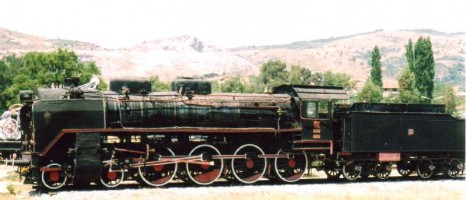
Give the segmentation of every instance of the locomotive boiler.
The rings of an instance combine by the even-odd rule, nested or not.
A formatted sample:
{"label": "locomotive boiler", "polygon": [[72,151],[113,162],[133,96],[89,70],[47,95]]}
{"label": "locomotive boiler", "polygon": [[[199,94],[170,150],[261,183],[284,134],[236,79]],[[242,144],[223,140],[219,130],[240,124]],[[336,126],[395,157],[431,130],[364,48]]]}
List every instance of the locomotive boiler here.
{"label": "locomotive boiler", "polygon": [[[247,184],[254,183],[263,178],[292,182],[300,180],[307,169],[312,168],[325,171],[329,178],[339,178],[341,174],[348,180],[373,176],[382,179],[387,178],[395,165],[402,174],[408,176],[415,171],[421,178],[428,178],[435,174],[444,174],[454,177],[462,172],[464,160],[464,120],[457,120],[442,112],[442,106],[393,104],[342,104],[336,101],[350,99],[343,88],[305,85],[284,85],[277,87],[269,94],[212,93],[210,83],[202,80],[192,79],[178,79],[172,82],[172,92],[151,92],[151,84],[146,80],[120,80],[110,81],[110,91],[102,92],[90,87],[74,87],[72,83],[68,88],[37,89],[30,95],[35,97],[25,102],[21,114],[21,129],[29,138],[20,163],[29,169],[26,181],[54,191],[68,185],[87,185],[93,183],[109,188],[117,187],[126,180],[154,187],[162,186],[174,180],[179,180],[200,185],[209,185],[221,178]],[[436,133],[446,128],[450,129],[448,133]]]}

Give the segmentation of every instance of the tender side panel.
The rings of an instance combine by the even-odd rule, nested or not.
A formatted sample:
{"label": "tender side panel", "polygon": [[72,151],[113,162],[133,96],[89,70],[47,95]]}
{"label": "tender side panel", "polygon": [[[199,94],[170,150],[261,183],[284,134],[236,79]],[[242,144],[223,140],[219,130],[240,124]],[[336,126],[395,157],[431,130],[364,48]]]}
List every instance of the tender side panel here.
{"label": "tender side panel", "polygon": [[344,131],[344,145],[343,150],[350,152],[464,152],[465,146],[464,134],[465,132],[465,125],[464,120],[458,120],[447,114],[404,113],[357,112],[352,112],[345,118]]}

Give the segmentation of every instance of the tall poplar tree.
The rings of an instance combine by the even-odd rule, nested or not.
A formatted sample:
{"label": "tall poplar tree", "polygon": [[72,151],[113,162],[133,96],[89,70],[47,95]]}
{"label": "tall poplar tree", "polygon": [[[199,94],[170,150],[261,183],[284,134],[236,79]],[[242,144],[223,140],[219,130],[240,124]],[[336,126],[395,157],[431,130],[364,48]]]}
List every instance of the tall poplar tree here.
{"label": "tall poplar tree", "polygon": [[373,84],[380,88],[382,88],[383,84],[382,82],[381,59],[380,51],[378,47],[379,46],[375,46],[371,54],[372,54],[371,58],[371,64],[370,79],[371,79]]}
{"label": "tall poplar tree", "polygon": [[422,96],[425,96],[432,100],[433,96],[434,84],[435,69],[435,65],[431,42],[429,37],[427,38],[420,37],[416,43],[414,52],[415,58],[414,66],[415,80],[415,85],[417,89],[418,89]]}
{"label": "tall poplar tree", "polygon": [[408,65],[410,70],[414,73],[415,84],[415,88],[419,91],[420,95],[427,97],[425,103],[429,102],[433,97],[434,84],[435,68],[435,63],[433,54],[432,45],[431,41],[429,37],[425,38],[421,36],[417,41],[414,47],[410,39],[406,47],[406,51],[405,55],[408,61]]}

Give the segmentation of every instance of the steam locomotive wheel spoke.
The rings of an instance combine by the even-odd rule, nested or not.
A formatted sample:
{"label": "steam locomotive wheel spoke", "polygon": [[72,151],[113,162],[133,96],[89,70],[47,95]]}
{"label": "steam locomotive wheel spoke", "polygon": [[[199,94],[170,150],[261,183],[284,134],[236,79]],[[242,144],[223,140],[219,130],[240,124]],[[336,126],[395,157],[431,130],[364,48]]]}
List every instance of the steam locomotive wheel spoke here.
{"label": "steam locomotive wheel spoke", "polygon": [[339,178],[342,173],[341,174],[341,169],[338,169],[338,166],[336,162],[331,160],[327,158],[327,159],[324,160],[324,171],[327,176],[327,179],[334,180]]}
{"label": "steam locomotive wheel spoke", "polygon": [[195,156],[202,155],[204,161],[209,161],[213,162],[213,165],[200,164],[192,163],[186,163],[186,170],[190,180],[199,185],[208,185],[212,183],[218,179],[221,175],[223,171],[224,164],[223,159],[212,159],[212,155],[221,155],[219,150],[213,146],[207,144],[197,145],[190,153],[189,156]]}
{"label": "steam locomotive wheel spoke", "polygon": [[343,166],[343,176],[348,180],[353,181],[357,179],[361,174],[362,170],[362,166],[360,164],[356,163],[350,163],[352,164],[347,164]]}
{"label": "steam locomotive wheel spoke", "polygon": [[447,175],[452,178],[455,177],[463,170],[464,166],[460,161],[456,159],[452,159],[448,168]]}
{"label": "steam locomotive wheel spoke", "polygon": [[[307,156],[304,151],[303,153],[298,153],[292,154],[290,158],[275,158],[274,161],[274,165],[276,174],[281,181],[288,182],[295,182],[302,178],[304,174],[308,164],[308,160]],[[283,153],[280,149],[277,154],[278,155],[283,154]]]}
{"label": "steam locomotive wheel spoke", "polygon": [[422,159],[424,160],[420,160],[417,165],[417,174],[422,178],[426,179],[430,178],[433,174],[435,169],[435,166],[434,166],[432,161],[428,159]]}
{"label": "steam locomotive wheel spoke", "polygon": [[41,180],[43,185],[49,189],[53,190],[57,190],[61,188],[66,185],[67,181],[67,177],[68,178],[61,165],[57,163],[52,163],[48,165],[47,164],[46,168],[54,169],[55,168],[60,169],[62,170],[53,171],[55,170],[42,171],[41,176]]}
{"label": "steam locomotive wheel spoke", "polygon": [[390,163],[379,163],[378,165],[377,163],[376,173],[376,177],[379,179],[386,179],[390,176],[392,169],[392,164]]}
{"label": "steam locomotive wheel spoke", "polygon": [[[176,174],[178,168],[178,164],[177,163],[173,163],[171,164],[155,165],[138,167],[138,174],[142,181],[149,186],[155,187],[159,187],[164,185],[168,183],[173,179]],[[165,149],[161,149],[155,152],[157,152],[161,155],[162,159],[165,156],[175,156],[175,154],[171,149],[167,148]]]}
{"label": "steam locomotive wheel spoke", "polygon": [[258,158],[258,155],[263,155],[264,153],[261,148],[255,145],[251,144],[247,144],[240,147],[235,151],[234,155],[245,155],[245,158],[240,158],[232,159],[231,163],[232,165],[232,172],[236,180],[246,184],[250,184],[255,182],[262,178],[266,171],[267,162],[266,158]]}
{"label": "steam locomotive wheel spoke", "polygon": [[410,173],[411,175],[413,171],[412,168],[413,168],[411,163],[409,162],[411,161],[401,161],[403,162],[398,162],[397,165],[397,170],[399,174],[403,177],[409,177]]}
{"label": "steam locomotive wheel spoke", "polygon": [[101,172],[100,183],[107,188],[114,188],[120,185],[124,179],[124,172],[121,166],[116,163],[104,163],[101,169]]}

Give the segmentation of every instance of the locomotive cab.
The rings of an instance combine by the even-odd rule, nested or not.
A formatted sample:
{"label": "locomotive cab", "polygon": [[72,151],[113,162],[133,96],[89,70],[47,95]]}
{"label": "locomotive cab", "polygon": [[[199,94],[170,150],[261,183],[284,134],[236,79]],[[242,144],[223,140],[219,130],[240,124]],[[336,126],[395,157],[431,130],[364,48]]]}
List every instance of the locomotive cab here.
{"label": "locomotive cab", "polygon": [[[330,144],[333,134],[332,126],[333,118],[332,120],[333,100],[347,100],[349,97],[342,87],[315,86],[303,85],[283,85],[278,87],[274,88],[274,93],[285,93],[297,98],[300,110],[299,115],[300,113],[299,119],[301,119],[302,129],[301,142],[306,143],[311,143],[321,141],[329,141]],[[323,145],[330,148],[331,144]]]}

